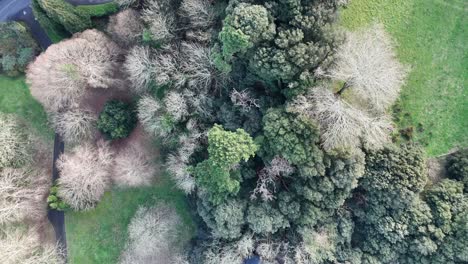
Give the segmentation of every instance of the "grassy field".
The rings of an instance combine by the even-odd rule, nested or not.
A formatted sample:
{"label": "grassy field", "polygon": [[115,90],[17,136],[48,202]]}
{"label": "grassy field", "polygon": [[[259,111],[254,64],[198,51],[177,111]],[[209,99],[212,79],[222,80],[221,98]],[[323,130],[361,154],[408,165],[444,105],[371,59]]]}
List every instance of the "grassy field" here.
{"label": "grassy field", "polygon": [[190,216],[187,202],[184,194],[177,190],[170,180],[164,176],[156,186],[146,188],[128,189],[115,189],[107,193],[103,199],[93,211],[82,213],[74,212],[66,213],[66,231],[68,247],[69,263],[74,264],[112,264],[117,263],[117,260],[125,244],[127,237],[127,227],[132,217],[140,205],[151,206],[162,201],[174,206],[179,214],[183,218],[184,225],[180,227],[181,233],[185,235],[180,238],[181,244],[190,240],[194,233],[195,229]]}
{"label": "grassy field", "polygon": [[53,139],[53,131],[47,126],[47,117],[45,112],[41,105],[32,97],[26,84],[24,77],[12,78],[0,75],[0,112],[17,114],[19,116],[27,122],[42,135],[46,139]]}
{"label": "grassy field", "polygon": [[414,139],[425,146],[428,154],[432,156],[442,154],[457,146],[468,146],[468,103],[467,74],[468,64],[467,53],[468,3],[463,0],[352,0],[349,6],[341,12],[341,24],[352,30],[377,22],[383,23],[397,42],[397,49],[400,61],[409,66],[411,70],[405,87],[403,88],[400,101],[395,108],[395,119],[400,129],[413,128],[414,132]]}

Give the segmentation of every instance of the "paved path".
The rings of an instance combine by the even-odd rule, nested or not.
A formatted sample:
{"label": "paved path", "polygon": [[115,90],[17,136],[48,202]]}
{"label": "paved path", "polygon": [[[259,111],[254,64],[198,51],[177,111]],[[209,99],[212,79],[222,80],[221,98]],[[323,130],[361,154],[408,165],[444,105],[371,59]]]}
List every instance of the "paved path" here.
{"label": "paved path", "polygon": [[[63,211],[53,210],[49,209],[48,212],[48,218],[53,226],[58,244],[59,244],[64,256],[67,257],[67,247],[65,227],[64,213]],[[52,166],[53,168],[52,172],[52,176],[53,182],[59,178],[59,174],[56,165],[56,161],[60,155],[64,152],[64,143],[59,134],[56,133],[54,141],[53,162]]]}

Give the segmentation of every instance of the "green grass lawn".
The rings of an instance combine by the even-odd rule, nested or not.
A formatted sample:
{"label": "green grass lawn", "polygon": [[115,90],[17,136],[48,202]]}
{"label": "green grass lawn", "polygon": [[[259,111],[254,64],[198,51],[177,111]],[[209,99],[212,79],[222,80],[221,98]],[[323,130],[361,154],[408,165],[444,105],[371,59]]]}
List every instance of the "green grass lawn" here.
{"label": "green grass lawn", "polygon": [[114,2],[110,2],[108,3],[96,5],[85,5],[77,6],[77,10],[78,9],[88,14],[92,17],[100,17],[108,15],[115,13],[119,10],[119,5]]}
{"label": "green grass lawn", "polygon": [[10,78],[0,74],[0,112],[9,113],[13,113],[19,116],[40,133],[45,139],[53,139],[53,132],[47,124],[47,116],[42,106],[32,97],[23,77]]}
{"label": "green grass lawn", "polygon": [[467,85],[468,65],[467,52],[468,6],[467,2],[463,0],[352,0],[349,6],[341,12],[341,24],[352,30],[368,25],[375,21],[383,23],[397,42],[397,50],[400,61],[411,68],[406,85],[402,91],[400,101],[395,108],[395,118],[400,129],[414,127],[414,139],[425,146],[428,154],[432,156],[442,154],[457,146],[468,146],[468,90]]}
{"label": "green grass lawn", "polygon": [[156,186],[143,188],[129,189],[115,189],[107,193],[96,209],[89,212],[67,212],[65,217],[66,219],[66,232],[68,248],[68,255],[69,263],[74,264],[115,264],[126,242],[127,236],[127,227],[130,221],[137,209],[139,205],[152,206],[159,202],[163,201],[174,206],[179,214],[182,218],[184,224],[180,228],[183,237],[180,237],[181,245],[191,239],[194,234],[195,228],[190,216],[187,201],[185,195],[176,189],[172,182],[165,175]]}

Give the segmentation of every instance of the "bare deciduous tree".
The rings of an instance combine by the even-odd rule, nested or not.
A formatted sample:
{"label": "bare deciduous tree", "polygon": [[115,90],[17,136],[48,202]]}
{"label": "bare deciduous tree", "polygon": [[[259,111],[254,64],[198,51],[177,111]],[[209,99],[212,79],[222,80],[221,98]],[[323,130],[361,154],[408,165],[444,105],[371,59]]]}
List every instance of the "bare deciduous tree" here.
{"label": "bare deciduous tree", "polygon": [[250,197],[252,199],[256,199],[258,195],[264,201],[270,201],[275,198],[274,194],[276,190],[276,182],[280,177],[284,176],[284,177],[288,176],[294,172],[294,169],[286,159],[280,156],[275,156],[272,160],[269,165],[264,168],[258,173],[258,177],[257,184],[252,193]]}
{"label": "bare deciduous tree", "polygon": [[113,170],[112,178],[115,183],[120,186],[127,186],[131,187],[140,186],[146,186],[150,185],[155,175],[156,171],[155,165],[150,154],[143,143],[137,142],[116,154]]}
{"label": "bare deciduous tree", "polygon": [[76,210],[88,210],[95,207],[102,197],[110,184],[110,170],[113,163],[113,154],[106,143],[100,141],[96,147],[88,143],[76,147],[69,153],[62,154],[57,162],[57,166],[61,176],[58,181],[58,196],[62,198],[72,208]]}
{"label": "bare deciduous tree", "polygon": [[144,27],[142,22],[138,11],[131,9],[127,9],[109,17],[109,22],[107,27],[107,31],[118,44],[127,47],[132,45],[136,43],[141,39]]}
{"label": "bare deciduous tree", "polygon": [[160,204],[151,208],[140,207],[135,214],[128,227],[128,242],[120,258],[120,264],[147,263],[161,264],[172,263],[179,252],[176,245],[177,241],[178,228],[182,223],[180,218],[174,209],[165,204]]}
{"label": "bare deciduous tree", "polygon": [[43,171],[34,171],[27,169],[4,168],[0,170],[0,224],[3,224],[22,221],[27,219],[30,220],[36,220],[46,215],[45,197],[50,186],[50,181],[48,175]]}
{"label": "bare deciduous tree", "polygon": [[208,28],[212,26],[215,20],[215,14],[210,2],[211,1],[205,0],[183,0],[181,4],[180,9],[181,15],[189,20],[190,24],[189,26],[195,28]]}
{"label": "bare deciduous tree", "polygon": [[19,121],[15,116],[7,114],[0,113],[0,168],[5,167],[15,167],[23,165],[30,160],[30,145],[31,143],[29,138],[24,129]]}
{"label": "bare deciduous tree", "polygon": [[96,30],[87,30],[83,32],[76,34],[72,38],[50,46],[46,51],[36,58],[34,62],[29,65],[27,72],[27,81],[30,86],[31,93],[49,111],[56,112],[70,106],[77,106],[81,99],[84,95],[87,87],[98,88],[111,88],[116,82],[114,71],[120,51],[118,46],[102,33]]}
{"label": "bare deciduous tree", "polygon": [[180,121],[184,118],[189,114],[188,110],[187,103],[183,95],[179,93],[174,91],[170,91],[166,96],[164,99],[164,104],[167,111],[176,121]]}
{"label": "bare deciduous tree", "polygon": [[90,111],[79,109],[81,108],[76,108],[60,113],[52,115],[52,122],[54,126],[56,131],[61,135],[65,142],[74,143],[79,142],[83,140],[90,139],[95,131],[95,124],[97,120],[96,114]]}
{"label": "bare deciduous tree", "polygon": [[153,40],[158,41],[167,41],[173,38],[175,30],[176,30],[175,15],[172,10],[170,0],[148,0],[142,12],[142,19],[149,25],[149,29],[152,34]]}
{"label": "bare deciduous tree", "polygon": [[246,233],[238,240],[234,242],[228,243],[221,243],[218,241],[214,241],[204,253],[204,264],[240,264],[244,263],[245,258],[252,255],[254,250],[254,241],[251,233]]}
{"label": "bare deciduous tree", "polygon": [[138,94],[146,91],[151,83],[155,66],[154,62],[152,61],[150,51],[148,47],[134,46],[127,55],[125,62],[123,66],[125,70],[128,75],[128,78],[132,84],[132,91]]}
{"label": "bare deciduous tree", "polygon": [[157,100],[150,96],[143,96],[138,102],[137,113],[138,111],[138,118],[144,127],[148,129],[149,130],[153,130],[149,128],[151,128],[154,118],[156,118],[158,114],[158,113],[161,109],[161,107],[160,103],[156,101]]}
{"label": "bare deciduous tree", "polygon": [[394,51],[391,39],[385,31],[382,25],[374,25],[373,27],[357,32],[347,34],[347,40],[339,49],[336,56],[336,63],[325,75],[337,80],[344,81],[345,85],[340,92],[347,88],[354,91],[362,98],[366,99],[369,103],[370,107],[382,113],[395,102],[398,97],[401,86],[403,85],[406,74],[406,70],[399,62]]}
{"label": "bare deciduous tree", "polygon": [[171,133],[173,127],[168,127],[164,119],[163,112],[163,108],[157,100],[150,96],[145,96],[139,100],[138,105],[138,117],[144,128],[149,134],[153,136],[157,136],[164,139]]}
{"label": "bare deciduous tree", "polygon": [[321,87],[314,87],[307,96],[300,96],[293,101],[289,106],[291,110],[310,117],[318,122],[320,126],[322,145],[327,151],[339,148],[354,148],[359,147],[362,143],[366,144],[369,148],[379,148],[390,141],[389,135],[392,130],[392,125],[390,120],[383,114],[372,116],[368,113],[362,110],[357,109],[335,95],[329,89]]}
{"label": "bare deciduous tree", "polygon": [[125,9],[138,2],[140,0],[116,0],[116,2],[120,7]]}
{"label": "bare deciduous tree", "polygon": [[217,70],[212,60],[211,49],[200,44],[195,43],[183,42],[181,45],[180,63],[182,72],[188,86],[196,91],[208,91],[212,88],[212,84],[216,85],[224,83],[227,79],[227,76]]}
{"label": "bare deciduous tree", "polygon": [[161,85],[165,85],[171,82],[173,82],[176,87],[179,87],[184,82],[184,78],[181,75],[176,56],[177,56],[177,51],[172,47],[156,54],[154,60],[153,59],[154,67],[153,78],[156,84]]}
{"label": "bare deciduous tree", "polygon": [[233,104],[242,108],[242,110],[247,112],[251,110],[252,106],[253,107],[259,108],[258,99],[252,98],[252,97],[249,92],[245,89],[241,91],[240,92],[235,89],[234,88],[231,92],[230,97],[231,101]]}
{"label": "bare deciduous tree", "polygon": [[196,149],[200,144],[201,133],[194,132],[189,136],[181,136],[179,140],[180,147],[175,154],[170,154],[166,162],[166,169],[170,174],[176,183],[177,186],[187,194],[191,193],[195,188],[195,180],[191,174],[188,171],[190,160],[190,156],[194,153]]}
{"label": "bare deciduous tree", "polygon": [[33,229],[23,230],[19,227],[13,228],[4,228],[0,229],[0,259],[3,264],[63,264],[64,262],[59,253],[59,251],[56,246],[46,244],[40,241],[39,237]]}

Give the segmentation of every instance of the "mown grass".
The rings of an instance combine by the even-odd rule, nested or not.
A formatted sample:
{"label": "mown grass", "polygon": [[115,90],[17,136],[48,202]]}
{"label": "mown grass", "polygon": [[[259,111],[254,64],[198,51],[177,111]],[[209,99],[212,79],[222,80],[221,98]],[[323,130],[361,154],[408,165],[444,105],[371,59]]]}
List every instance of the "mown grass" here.
{"label": "mown grass", "polygon": [[118,4],[114,2],[110,2],[108,3],[96,5],[81,5],[76,7],[76,8],[92,17],[100,17],[108,15],[115,13],[119,10]]}
{"label": "mown grass", "polygon": [[413,139],[424,145],[428,154],[433,156],[445,153],[456,146],[468,146],[468,102],[467,75],[468,63],[466,42],[468,38],[467,32],[468,24],[467,4],[462,0],[352,0],[349,6],[342,11],[340,23],[351,30],[355,30],[375,22],[383,23],[385,27],[391,34],[397,42],[397,50],[400,61],[410,67],[411,70],[394,113],[395,119],[400,129],[413,129]]}
{"label": "mown grass", "polygon": [[43,108],[31,95],[27,85],[26,85],[24,76],[13,78],[11,78],[0,74],[0,112],[7,113],[12,113],[17,115],[29,124],[45,139],[53,139],[53,132],[47,124],[47,117]]}
{"label": "mown grass", "polygon": [[185,195],[176,189],[167,176],[163,176],[155,186],[151,187],[127,189],[114,189],[107,193],[96,209],[89,212],[66,212],[66,232],[68,247],[68,255],[69,263],[74,264],[80,264],[84,263],[89,264],[112,264],[116,263],[121,252],[125,245],[127,238],[127,227],[131,219],[139,206],[152,206],[160,202],[165,202],[175,207],[175,208],[183,220],[183,225],[178,229],[182,235],[179,239],[182,245],[191,239],[194,234],[195,228],[189,213],[189,209]]}

